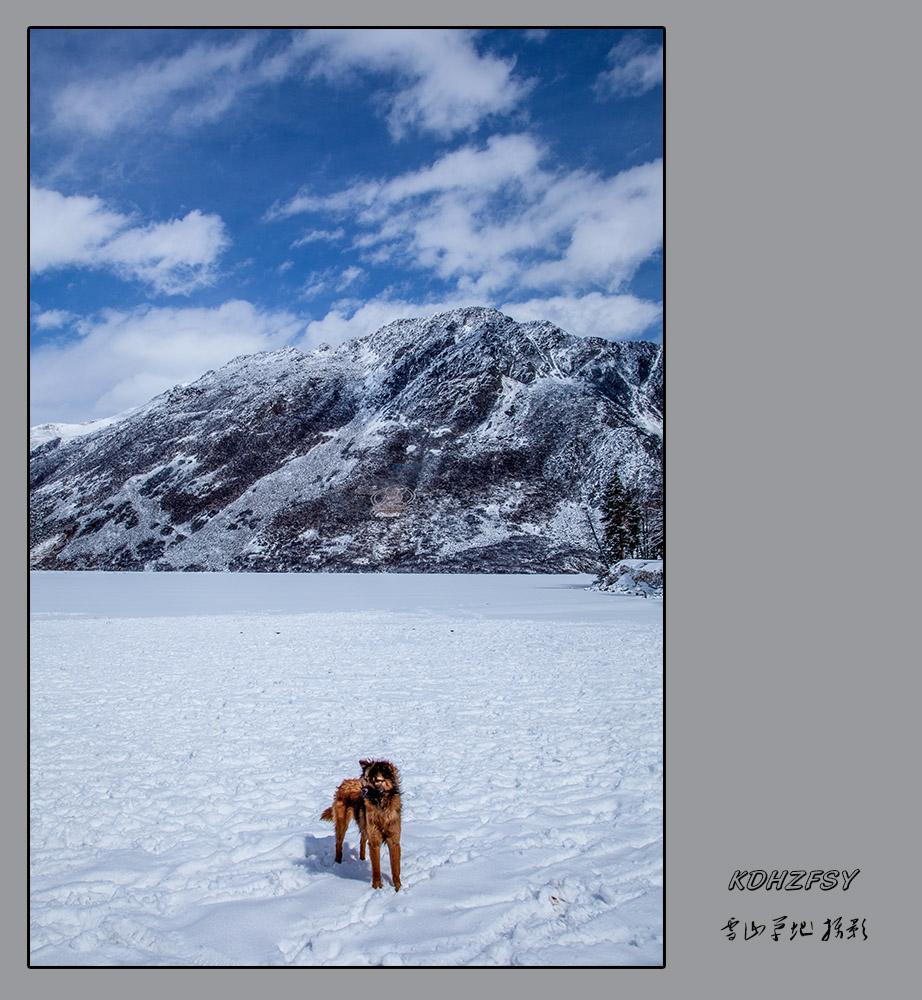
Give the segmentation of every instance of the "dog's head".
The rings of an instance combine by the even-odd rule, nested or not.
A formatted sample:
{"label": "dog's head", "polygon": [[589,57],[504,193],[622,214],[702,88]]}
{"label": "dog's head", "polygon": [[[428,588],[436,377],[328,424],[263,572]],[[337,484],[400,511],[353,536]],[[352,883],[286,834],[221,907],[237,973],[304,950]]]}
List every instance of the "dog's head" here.
{"label": "dog's head", "polygon": [[386,760],[361,760],[360,764],[362,768],[361,790],[363,797],[375,803],[386,797],[395,794],[399,794],[399,778],[397,768],[390,762]]}

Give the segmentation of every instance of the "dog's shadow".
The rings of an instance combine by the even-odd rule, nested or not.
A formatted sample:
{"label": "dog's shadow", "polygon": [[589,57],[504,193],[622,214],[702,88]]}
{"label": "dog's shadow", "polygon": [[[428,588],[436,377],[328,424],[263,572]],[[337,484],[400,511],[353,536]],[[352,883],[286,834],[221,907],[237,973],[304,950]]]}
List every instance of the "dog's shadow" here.
{"label": "dog's shadow", "polygon": [[304,835],[304,857],[296,860],[294,864],[314,873],[334,874],[342,878],[367,882],[370,878],[370,862],[360,860],[358,846],[353,847],[345,842],[343,846],[343,860],[341,864],[335,864],[335,836],[319,837]]}

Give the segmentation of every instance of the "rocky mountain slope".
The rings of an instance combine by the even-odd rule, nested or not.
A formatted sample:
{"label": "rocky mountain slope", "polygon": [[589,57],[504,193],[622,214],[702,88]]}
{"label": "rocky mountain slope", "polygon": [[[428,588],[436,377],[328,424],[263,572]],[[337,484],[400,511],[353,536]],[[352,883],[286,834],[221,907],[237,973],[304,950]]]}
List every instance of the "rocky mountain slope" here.
{"label": "rocky mountain slope", "polygon": [[399,320],[362,339],[305,353],[291,348],[236,359],[186,386],[177,387],[118,419],[78,428],[49,425],[33,429],[31,460],[31,550],[34,569],[482,572],[595,572],[600,558],[589,519],[612,472],[643,490],[652,489],[661,465],[663,388],[662,347],[649,343],[572,337],[549,323],[518,323],[494,310],[471,307],[423,319]]}

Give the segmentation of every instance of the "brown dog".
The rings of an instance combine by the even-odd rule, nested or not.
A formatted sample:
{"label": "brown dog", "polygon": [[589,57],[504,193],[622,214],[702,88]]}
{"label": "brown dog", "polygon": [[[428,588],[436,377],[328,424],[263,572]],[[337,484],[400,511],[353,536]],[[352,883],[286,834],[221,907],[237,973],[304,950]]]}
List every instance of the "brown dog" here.
{"label": "brown dog", "polygon": [[392,880],[396,892],[401,888],[400,873],[401,796],[398,769],[387,760],[370,761],[361,759],[362,778],[344,780],[335,793],[333,805],[322,813],[321,819],[335,823],[336,839],[335,863],[341,863],[344,837],[350,821],[354,818],[360,830],[360,859],[365,860],[366,841],[370,848],[372,872],[372,888],[381,888],[380,851],[382,842],[387,842]]}

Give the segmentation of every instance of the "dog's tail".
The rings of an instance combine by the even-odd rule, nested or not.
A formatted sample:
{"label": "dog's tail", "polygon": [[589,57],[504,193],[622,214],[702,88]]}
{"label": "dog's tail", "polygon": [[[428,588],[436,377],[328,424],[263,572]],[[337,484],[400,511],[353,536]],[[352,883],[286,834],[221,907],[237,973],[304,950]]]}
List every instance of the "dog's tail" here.
{"label": "dog's tail", "polygon": [[335,822],[333,812],[333,808],[329,806],[321,815],[320,819],[326,821]]}

